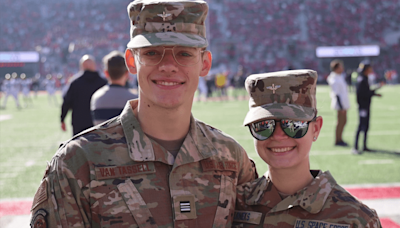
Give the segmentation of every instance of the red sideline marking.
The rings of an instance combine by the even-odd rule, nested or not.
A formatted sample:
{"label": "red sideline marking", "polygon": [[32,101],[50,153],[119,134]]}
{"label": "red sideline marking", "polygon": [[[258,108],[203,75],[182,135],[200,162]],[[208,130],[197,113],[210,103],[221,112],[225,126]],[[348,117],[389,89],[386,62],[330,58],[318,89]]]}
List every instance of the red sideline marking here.
{"label": "red sideline marking", "polygon": [[395,222],[388,218],[380,218],[381,223],[382,227],[387,228],[400,228],[400,225],[396,224]]}
{"label": "red sideline marking", "polygon": [[374,199],[395,198],[400,198],[400,187],[373,187],[369,188],[346,188],[346,190],[356,197],[361,200],[370,199]]}
{"label": "red sideline marking", "polygon": [[32,205],[32,201],[10,201],[6,202],[0,202],[0,217],[2,217],[8,215],[23,215],[30,214],[30,209]]}

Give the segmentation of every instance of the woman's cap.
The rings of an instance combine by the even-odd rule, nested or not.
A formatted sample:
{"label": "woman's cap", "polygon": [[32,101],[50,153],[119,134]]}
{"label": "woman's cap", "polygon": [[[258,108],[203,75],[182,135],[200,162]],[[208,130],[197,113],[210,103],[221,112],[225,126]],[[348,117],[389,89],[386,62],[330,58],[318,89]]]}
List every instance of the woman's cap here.
{"label": "woman's cap", "polygon": [[127,46],[129,48],[139,48],[151,46],[159,46],[163,45],[174,46],[176,45],[202,48],[208,46],[206,35],[205,21],[208,13],[208,6],[206,2],[201,0],[137,0],[130,3],[127,9],[131,22],[131,26],[130,33],[131,39]]}
{"label": "woman's cap", "polygon": [[244,125],[246,125],[266,118],[283,119],[290,119],[304,121],[309,121],[313,119],[317,113],[316,104],[316,84],[318,76],[316,71],[306,69],[301,70],[292,70],[250,75],[246,80],[245,85],[247,91],[250,96],[249,103],[249,110],[244,121]]}

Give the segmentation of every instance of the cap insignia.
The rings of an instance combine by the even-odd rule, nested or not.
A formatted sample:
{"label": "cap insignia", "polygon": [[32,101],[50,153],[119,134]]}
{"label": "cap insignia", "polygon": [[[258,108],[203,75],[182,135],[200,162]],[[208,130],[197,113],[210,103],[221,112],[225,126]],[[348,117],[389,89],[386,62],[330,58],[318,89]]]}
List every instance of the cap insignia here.
{"label": "cap insignia", "polygon": [[275,91],[281,87],[281,85],[276,85],[276,87],[273,83],[272,86],[265,87],[268,89],[273,91],[273,94],[275,94]]}
{"label": "cap insignia", "polygon": [[166,18],[170,16],[171,16],[171,14],[167,14],[164,10],[163,14],[157,14],[158,16],[163,18],[163,21],[166,21]]}

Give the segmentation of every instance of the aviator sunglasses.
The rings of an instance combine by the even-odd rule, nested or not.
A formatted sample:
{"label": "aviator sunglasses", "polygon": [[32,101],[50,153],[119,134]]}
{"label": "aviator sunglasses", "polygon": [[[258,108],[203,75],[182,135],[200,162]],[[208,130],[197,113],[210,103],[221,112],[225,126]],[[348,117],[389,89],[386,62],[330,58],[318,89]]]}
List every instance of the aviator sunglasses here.
{"label": "aviator sunglasses", "polygon": [[279,122],[282,129],[285,134],[290,137],[296,139],[304,137],[308,131],[309,123],[316,120],[316,116],[310,121],[297,121],[288,119],[274,120],[263,120],[258,122],[252,123],[248,125],[251,133],[254,138],[261,141],[265,140],[272,136],[274,132],[277,122]]}

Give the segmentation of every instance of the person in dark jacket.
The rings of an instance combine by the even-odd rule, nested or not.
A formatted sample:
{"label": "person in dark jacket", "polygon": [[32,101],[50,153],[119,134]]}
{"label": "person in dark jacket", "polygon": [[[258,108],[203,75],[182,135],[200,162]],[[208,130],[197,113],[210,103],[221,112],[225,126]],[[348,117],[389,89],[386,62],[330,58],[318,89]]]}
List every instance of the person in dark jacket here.
{"label": "person in dark jacket", "polygon": [[103,86],[107,83],[105,79],[100,76],[96,70],[96,66],[95,62],[94,57],[89,55],[85,55],[80,59],[80,64],[81,72],[76,75],[75,80],[72,81],[68,89],[63,97],[63,101],[61,113],[61,127],[63,131],[66,131],[66,128],[64,120],[69,110],[72,109],[72,121],[73,135],[93,126],[93,123],[90,108],[90,103],[91,97],[96,90]]}
{"label": "person in dark jacket", "polygon": [[373,71],[372,65],[368,61],[364,61],[360,63],[358,70],[359,74],[357,79],[356,90],[357,101],[358,105],[359,121],[359,125],[356,133],[355,142],[353,150],[353,154],[361,154],[358,148],[358,141],[360,132],[363,131],[364,133],[363,151],[372,151],[367,146],[367,133],[369,128],[370,110],[371,100],[372,96],[376,96],[381,97],[381,95],[376,93],[375,90],[371,90],[369,84],[368,79],[368,75],[370,75]]}

